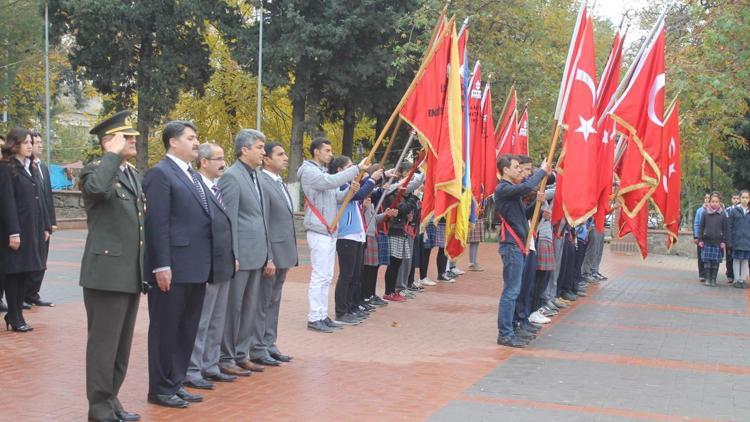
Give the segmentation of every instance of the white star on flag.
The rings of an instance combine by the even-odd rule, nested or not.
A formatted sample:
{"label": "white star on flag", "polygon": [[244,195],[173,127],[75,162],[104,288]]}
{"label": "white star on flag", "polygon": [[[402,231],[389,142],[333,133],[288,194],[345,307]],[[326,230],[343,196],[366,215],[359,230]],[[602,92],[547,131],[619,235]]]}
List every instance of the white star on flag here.
{"label": "white star on flag", "polygon": [[580,125],[578,129],[575,130],[575,132],[583,134],[584,142],[586,142],[589,135],[593,133],[597,133],[593,126],[594,118],[586,120],[581,116],[579,116]]}

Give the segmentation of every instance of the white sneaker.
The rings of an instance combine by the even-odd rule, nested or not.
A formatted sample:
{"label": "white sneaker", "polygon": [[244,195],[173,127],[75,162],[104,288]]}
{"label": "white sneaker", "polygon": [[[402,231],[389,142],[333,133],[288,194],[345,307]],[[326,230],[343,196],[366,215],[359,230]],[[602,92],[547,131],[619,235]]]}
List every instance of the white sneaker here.
{"label": "white sneaker", "polygon": [[416,287],[422,287],[422,283],[421,280],[416,280],[413,282],[413,286]]}
{"label": "white sneaker", "polygon": [[420,282],[422,286],[434,286],[438,283],[436,283],[427,277],[421,279]]}
{"label": "white sneaker", "polygon": [[462,270],[457,267],[453,267],[450,271],[457,275],[461,275],[465,274],[465,271]]}
{"label": "white sneaker", "polygon": [[538,311],[537,311],[533,313],[532,313],[528,319],[530,323],[545,324],[551,322],[551,319],[544,316]]}

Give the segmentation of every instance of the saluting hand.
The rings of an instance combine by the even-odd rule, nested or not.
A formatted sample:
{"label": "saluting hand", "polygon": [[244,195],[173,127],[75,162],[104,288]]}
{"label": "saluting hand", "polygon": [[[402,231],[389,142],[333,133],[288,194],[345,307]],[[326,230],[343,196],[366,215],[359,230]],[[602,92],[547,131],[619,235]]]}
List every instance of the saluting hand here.
{"label": "saluting hand", "polygon": [[171,283],[172,275],[171,268],[166,270],[155,273],[157,284],[160,290],[164,292],[168,292],[171,288]]}
{"label": "saluting hand", "polygon": [[103,143],[103,147],[106,152],[110,152],[115,154],[120,155],[124,149],[126,145],[126,139],[122,133],[118,132],[119,133],[115,133],[113,137],[107,141]]}

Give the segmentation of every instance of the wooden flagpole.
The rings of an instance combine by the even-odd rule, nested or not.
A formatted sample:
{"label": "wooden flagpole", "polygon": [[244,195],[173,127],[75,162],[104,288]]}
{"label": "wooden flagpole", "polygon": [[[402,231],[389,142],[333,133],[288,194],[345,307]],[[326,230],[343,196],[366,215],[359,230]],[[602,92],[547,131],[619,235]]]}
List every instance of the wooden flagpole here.
{"label": "wooden flagpole", "polygon": [[[376,151],[382,142],[385,135],[396,118],[404,105],[422,77],[426,69],[427,64],[434,56],[438,49],[431,45],[427,54],[410,85],[393,111],[370,151],[366,159],[367,163],[371,162]],[[348,190],[343,202],[334,220],[331,222],[330,226],[334,231],[338,222],[343,215],[345,209],[354,194],[351,189]],[[444,36],[455,20],[453,16],[444,27],[442,31],[438,36]],[[360,173],[354,180],[360,181],[364,174],[364,170],[360,168]]]}
{"label": "wooden flagpole", "polygon": [[505,110],[507,107],[512,94],[515,88],[515,82],[513,82],[509,90],[507,95],[503,106],[501,110],[502,110],[503,115],[500,116],[500,118],[496,124],[493,135],[499,130],[500,126],[503,122],[503,118],[505,113]]}

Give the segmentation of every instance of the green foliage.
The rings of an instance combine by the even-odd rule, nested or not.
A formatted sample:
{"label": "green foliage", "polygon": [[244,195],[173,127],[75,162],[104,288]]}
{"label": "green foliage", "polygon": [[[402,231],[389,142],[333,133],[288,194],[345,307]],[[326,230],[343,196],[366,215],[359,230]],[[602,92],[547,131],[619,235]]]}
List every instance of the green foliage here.
{"label": "green foliage", "polygon": [[205,41],[206,21],[214,16],[219,3],[213,1],[141,0],[122,2],[79,0],[51,0],[50,7],[54,32],[56,36],[70,35],[76,40],[69,57],[74,69],[80,70],[99,92],[112,98],[118,109],[137,106],[139,131],[143,134],[138,139],[138,167],[145,167],[148,155],[148,137],[150,129],[173,109],[182,90],[195,90],[200,93],[210,76],[209,49]]}

